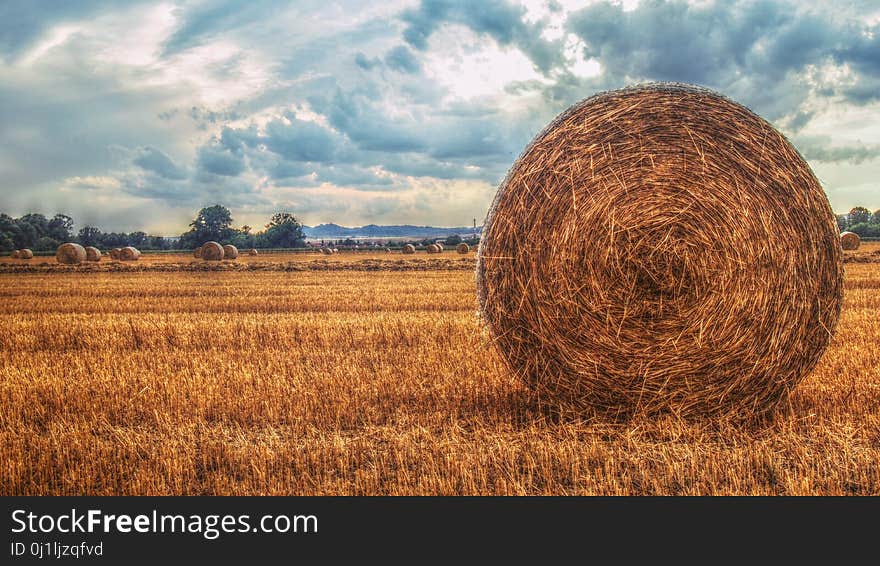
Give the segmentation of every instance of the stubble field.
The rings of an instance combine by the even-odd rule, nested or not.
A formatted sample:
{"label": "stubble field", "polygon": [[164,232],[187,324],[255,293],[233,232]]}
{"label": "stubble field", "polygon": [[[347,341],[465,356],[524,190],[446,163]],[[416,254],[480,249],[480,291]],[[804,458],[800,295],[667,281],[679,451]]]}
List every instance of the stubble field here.
{"label": "stubble field", "polygon": [[625,423],[561,421],[542,410],[506,370],[478,319],[472,260],[445,253],[441,259],[395,254],[242,258],[237,267],[200,271],[188,256],[150,256],[134,267],[55,268],[52,261],[39,258],[27,268],[0,265],[0,493],[13,494],[839,494],[880,495],[880,263],[873,260],[880,245],[868,244],[857,253],[865,262],[847,263],[845,307],[835,339],[814,373],[801,384],[787,405],[765,422],[744,424],[640,418]]}

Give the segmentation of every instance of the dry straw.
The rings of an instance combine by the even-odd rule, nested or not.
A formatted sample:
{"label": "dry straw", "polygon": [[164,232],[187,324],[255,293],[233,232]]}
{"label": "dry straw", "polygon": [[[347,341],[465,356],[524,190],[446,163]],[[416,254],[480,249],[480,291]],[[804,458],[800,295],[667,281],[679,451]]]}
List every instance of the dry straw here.
{"label": "dry straw", "polygon": [[202,257],[202,246],[198,246],[200,247],[195,248],[193,252],[193,257],[196,259],[201,259]]}
{"label": "dry straw", "polygon": [[407,255],[416,253],[415,252],[415,247],[411,244],[405,244],[402,248],[402,253]]}
{"label": "dry straw", "polygon": [[20,250],[19,251],[19,256],[18,254],[19,259],[25,260],[29,260],[33,258],[34,256],[33,252],[29,249],[25,248]]}
{"label": "dry straw", "polygon": [[845,231],[840,234],[840,239],[841,245],[843,250],[851,251],[856,250],[860,247],[860,238],[858,234],[849,231]]}
{"label": "dry straw", "polygon": [[444,249],[444,248],[442,244],[443,243],[437,242],[434,244],[437,248],[438,252],[442,252]]}
{"label": "dry straw", "polygon": [[224,259],[229,260],[235,260],[239,257],[239,252],[236,246],[229,244],[223,246],[224,255]]}
{"label": "dry straw", "polygon": [[119,259],[123,261],[136,261],[141,257],[141,252],[135,248],[131,246],[126,246],[128,247],[121,248],[119,254]]}
{"label": "dry straw", "polygon": [[331,255],[333,252],[333,250],[329,248],[322,248],[321,251],[322,254],[327,255]]}
{"label": "dry straw", "polygon": [[257,256],[258,254],[258,250],[253,248],[248,251],[248,255],[253,256]]}
{"label": "dry straw", "polygon": [[201,246],[202,253],[201,258],[206,261],[219,261],[224,259],[224,248],[218,242],[210,241]]}
{"label": "dry straw", "polygon": [[549,399],[562,412],[619,416],[669,411],[682,415],[753,415],[773,408],[812,370],[829,343],[841,312],[843,272],[836,220],[822,189],[806,162],[780,132],[747,109],[711,91],[679,84],[653,84],[598,94],[569,108],[537,136],[515,163],[495,195],[479,250],[477,274],[481,310],[504,360],[540,399]]}
{"label": "dry straw", "polygon": [[464,254],[468,254],[470,251],[470,246],[467,244],[462,242],[457,245],[456,248],[457,253],[464,255]]}
{"label": "dry straw", "polygon": [[110,254],[111,259],[116,260],[120,260],[121,248],[115,248],[111,249]]}
{"label": "dry straw", "polygon": [[20,250],[14,250],[11,254],[11,258],[16,259],[18,259],[20,256]]}
{"label": "dry straw", "polygon": [[76,243],[64,243],[57,248],[56,253],[56,259],[58,263],[72,265],[80,264],[86,260],[86,251],[82,246]]}
{"label": "dry straw", "polygon": [[436,244],[430,244],[426,247],[426,251],[429,255],[430,254],[440,253],[441,250],[439,248]]}
{"label": "dry straw", "polygon": [[86,261],[93,262],[100,262],[102,258],[101,252],[97,248],[90,246],[84,247],[86,254]]}

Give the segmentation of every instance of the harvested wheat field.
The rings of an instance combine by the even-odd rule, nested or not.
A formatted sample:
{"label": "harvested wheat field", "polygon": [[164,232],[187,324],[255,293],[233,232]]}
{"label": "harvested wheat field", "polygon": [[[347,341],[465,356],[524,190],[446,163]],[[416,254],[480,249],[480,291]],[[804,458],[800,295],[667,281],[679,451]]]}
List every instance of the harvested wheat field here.
{"label": "harvested wheat field", "polygon": [[[844,305],[836,336],[815,370],[771,416],[759,422],[681,421],[668,416],[636,417],[623,422],[562,420],[542,409],[505,367],[478,319],[473,258],[427,260],[423,251],[411,256],[353,255],[241,256],[234,269],[188,270],[184,266],[204,263],[187,255],[145,254],[131,269],[111,270],[113,262],[67,267],[37,257],[26,269],[7,257],[1,271],[0,347],[0,491],[4,494],[880,494],[880,245],[866,242],[846,265]],[[347,269],[248,270],[248,263],[268,264],[317,266],[338,262]],[[418,274],[393,265],[420,265]]]}

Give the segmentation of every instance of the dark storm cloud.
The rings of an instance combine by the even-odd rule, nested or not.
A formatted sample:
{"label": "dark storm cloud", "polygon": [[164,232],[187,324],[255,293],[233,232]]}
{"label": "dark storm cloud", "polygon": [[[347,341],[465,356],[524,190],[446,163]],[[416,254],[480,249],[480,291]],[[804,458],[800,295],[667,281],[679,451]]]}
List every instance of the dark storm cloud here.
{"label": "dark storm cloud", "polygon": [[243,156],[240,152],[231,151],[228,149],[219,145],[211,145],[201,147],[198,152],[197,165],[199,169],[217,175],[234,177],[240,175],[245,169],[245,164]]}
{"label": "dark storm cloud", "polygon": [[410,74],[420,73],[421,69],[421,65],[418,60],[411,51],[404,46],[397,46],[389,51],[385,57],[385,62],[388,67],[394,70]]}
{"label": "dark storm cloud", "polygon": [[642,81],[675,81],[695,83],[716,88],[744,103],[772,120],[791,120],[795,128],[805,125],[805,105],[812,90],[857,99],[870,94],[860,86],[872,80],[867,73],[858,74],[855,85],[843,89],[829,83],[812,87],[806,80],[808,71],[827,64],[850,64],[857,68],[871,69],[876,39],[866,40],[868,29],[856,19],[837,18],[829,14],[800,9],[794,4],[761,2],[715,3],[693,5],[680,1],[667,2],[644,2],[627,12],[618,4],[600,2],[569,15],[566,27],[585,43],[584,57],[596,59],[602,66],[603,74],[592,82],[606,88]]}
{"label": "dark storm cloud", "polygon": [[423,51],[427,49],[430,36],[441,26],[446,23],[463,25],[476,33],[487,35],[503,46],[515,46],[528,56],[534,65],[543,72],[547,72],[562,62],[559,44],[542,39],[540,35],[543,28],[540,24],[531,25],[524,21],[525,9],[507,1],[477,2],[466,0],[423,0],[417,8],[404,11],[400,18],[408,25],[403,33],[404,39],[415,48]]}
{"label": "dark storm cloud", "polygon": [[150,147],[141,148],[139,155],[133,159],[133,163],[141,168],[154,173],[163,178],[174,180],[181,180],[187,177],[185,170],[179,167],[172,161],[170,157],[160,150]]}
{"label": "dark storm cloud", "polygon": [[325,162],[334,160],[338,146],[341,140],[336,139],[333,132],[313,122],[304,121],[291,117],[287,121],[275,120],[268,123],[266,127],[266,135],[260,140],[270,150],[291,161],[317,162]]}
{"label": "dark storm cloud", "polygon": [[813,136],[809,137],[798,137],[792,140],[803,156],[808,160],[820,162],[845,162],[857,164],[880,157],[880,146],[862,144],[842,146],[833,146],[830,136]]}
{"label": "dark storm cloud", "polygon": [[77,21],[90,16],[113,4],[110,0],[83,0],[75,2],[50,2],[31,0],[4,0],[0,5],[0,59],[14,59],[33,45],[41,38],[45,31],[56,25],[70,21]]}

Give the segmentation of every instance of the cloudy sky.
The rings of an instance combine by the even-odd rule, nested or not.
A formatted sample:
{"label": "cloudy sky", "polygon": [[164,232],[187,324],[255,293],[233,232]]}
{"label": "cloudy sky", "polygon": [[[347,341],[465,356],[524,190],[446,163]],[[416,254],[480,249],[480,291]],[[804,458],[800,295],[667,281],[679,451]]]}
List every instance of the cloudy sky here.
{"label": "cloudy sky", "polygon": [[880,209],[880,0],[844,2],[612,2],[424,0],[420,2],[219,0],[143,2],[4,0],[0,5],[0,210],[17,216],[29,211],[64,212],[109,231],[141,229],[158,234],[180,234],[199,207],[219,202],[231,208],[237,223],[260,227],[274,210],[290,210],[308,223],[469,225],[475,216],[480,223],[500,179],[531,138],[565,107],[598,91],[646,81],[684,81],[712,87],[753,109],[782,129],[809,161],[838,212],[859,205]]}

